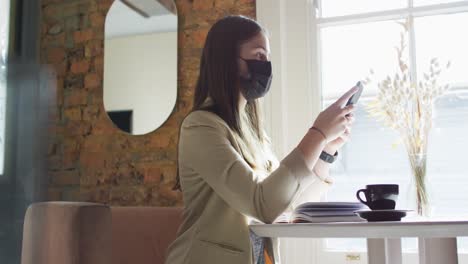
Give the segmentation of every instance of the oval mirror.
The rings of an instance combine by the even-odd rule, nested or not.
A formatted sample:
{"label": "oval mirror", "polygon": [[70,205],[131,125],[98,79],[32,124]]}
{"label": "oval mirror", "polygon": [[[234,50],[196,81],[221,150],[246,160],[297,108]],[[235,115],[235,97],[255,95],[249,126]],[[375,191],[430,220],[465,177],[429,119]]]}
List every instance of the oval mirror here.
{"label": "oval mirror", "polygon": [[173,0],[115,0],[107,14],[105,23],[103,95],[104,107],[115,126],[128,133],[135,135],[146,134],[160,127],[170,115],[176,103],[177,91],[177,19],[176,8]]}

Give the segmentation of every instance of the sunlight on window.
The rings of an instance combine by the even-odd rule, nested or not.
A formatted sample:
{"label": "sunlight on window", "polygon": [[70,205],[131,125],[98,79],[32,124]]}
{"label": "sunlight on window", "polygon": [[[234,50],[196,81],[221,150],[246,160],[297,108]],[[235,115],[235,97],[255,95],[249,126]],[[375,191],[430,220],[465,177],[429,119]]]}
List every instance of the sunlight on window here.
{"label": "sunlight on window", "polygon": [[[395,72],[398,66],[397,55],[394,47],[397,46],[400,40],[399,34],[403,27],[394,21],[379,22],[332,27],[323,28],[321,32],[322,68],[322,79],[323,95],[325,99],[333,98],[337,97],[353,86],[357,81],[363,79],[368,75],[371,68],[375,71],[375,79],[381,79],[385,78],[387,74]],[[368,86],[362,95],[365,96],[376,92],[376,86]]]}
{"label": "sunlight on window", "polygon": [[[395,48],[400,40],[400,34],[404,29],[395,21],[376,22],[325,27],[320,29],[320,69],[323,100],[324,107],[330,104],[359,80],[367,76],[371,67],[375,72],[372,83],[367,85],[355,112],[357,121],[353,127],[352,139],[341,151],[339,160],[332,166],[332,174],[337,180],[327,195],[327,201],[356,201],[355,192],[367,184],[378,183],[396,183],[400,185],[400,193],[397,209],[407,209],[410,195],[409,183],[411,176],[407,154],[403,144],[397,144],[400,135],[368,116],[364,106],[377,90],[377,83],[390,74],[395,74],[398,64]],[[433,198],[434,216],[449,217],[468,216],[468,207],[461,207],[459,202],[468,200],[466,169],[466,158],[465,151],[468,147],[468,106],[468,34],[465,34],[464,25],[468,25],[468,12],[454,14],[417,17],[414,22],[416,70],[419,79],[423,71],[427,73],[430,60],[436,56],[443,65],[450,59],[451,66],[442,80],[459,89],[442,97],[436,102],[434,126],[431,132],[428,153],[428,184]],[[381,5],[382,1],[361,1],[366,8],[350,7],[349,1],[326,1],[323,12],[327,15],[342,15],[346,12],[362,12],[377,9],[377,2]],[[324,246],[328,251],[366,251],[366,244],[364,239],[326,239]],[[413,252],[417,251],[417,239],[402,239],[404,252]],[[468,253],[468,239],[461,237],[458,241],[459,252]],[[432,4],[436,2],[419,0],[418,4]],[[334,8],[333,12],[329,10],[325,12],[327,8]],[[409,48],[404,55],[409,56]],[[383,9],[391,7],[379,6]]]}
{"label": "sunlight on window", "polygon": [[434,16],[418,18],[415,21],[416,43],[416,54],[418,70],[418,80],[422,71],[428,72],[429,62],[433,57],[439,58],[439,62],[444,63],[451,60],[451,66],[444,79],[440,80],[448,81],[451,85],[460,87],[461,86],[468,87],[468,35],[464,29],[463,33],[457,30],[462,25],[468,25],[468,13],[461,13],[459,14]]}
{"label": "sunlight on window", "polygon": [[448,3],[459,2],[464,1],[462,0],[414,0],[414,5],[417,6],[429,5],[440,4]]}
{"label": "sunlight on window", "polygon": [[[326,250],[335,250],[338,248],[347,252],[361,252],[366,250],[367,241],[363,238],[351,239],[342,238],[338,239],[326,239],[325,246]],[[402,240],[402,247],[405,253],[414,253],[418,251],[418,246],[417,248],[418,243],[417,238],[406,238]]]}
{"label": "sunlight on window", "polygon": [[355,0],[351,1],[335,0],[321,0],[322,13],[322,17],[326,17],[339,16],[349,15],[359,13],[371,12],[376,11],[384,11],[394,9],[403,8],[407,5],[407,0],[378,1],[372,0]]}

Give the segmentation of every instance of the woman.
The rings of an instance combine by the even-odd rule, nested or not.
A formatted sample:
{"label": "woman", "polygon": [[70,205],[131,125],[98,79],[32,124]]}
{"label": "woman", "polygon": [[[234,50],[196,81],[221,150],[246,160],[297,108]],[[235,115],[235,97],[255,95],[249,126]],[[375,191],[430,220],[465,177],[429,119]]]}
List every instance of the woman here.
{"label": "woman", "polygon": [[[276,161],[270,147],[269,140],[263,129],[257,100],[268,92],[271,82],[271,64],[269,60],[269,43],[264,29],[253,20],[240,16],[230,16],[217,21],[209,31],[202,54],[199,77],[195,92],[193,110],[184,120],[181,126],[179,142],[178,175],[185,205],[183,223],[178,231],[176,239],[169,248],[166,264],[216,264],[251,264],[255,262],[248,225],[250,218],[270,224],[295,201],[304,191],[318,193],[323,192],[331,182],[328,172],[328,164],[318,158],[323,151],[332,155],[346,142],[353,119],[353,106],[343,106],[356,90],[352,89],[318,116],[313,125],[295,149],[280,162]],[[266,258],[275,263],[279,262],[277,243],[268,239],[265,246]]]}

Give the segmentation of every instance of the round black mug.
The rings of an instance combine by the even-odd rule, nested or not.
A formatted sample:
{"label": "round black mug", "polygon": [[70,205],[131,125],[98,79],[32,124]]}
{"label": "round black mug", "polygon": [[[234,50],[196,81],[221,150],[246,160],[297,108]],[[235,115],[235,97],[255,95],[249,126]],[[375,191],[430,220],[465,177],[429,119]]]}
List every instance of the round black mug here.
{"label": "round black mug", "polygon": [[[366,185],[366,189],[361,189],[356,192],[357,199],[364,204],[368,206],[371,210],[376,210],[395,209],[396,203],[398,197],[399,191],[399,186],[396,184],[374,184],[370,185]],[[361,192],[365,194],[365,200],[362,199],[360,195]]]}

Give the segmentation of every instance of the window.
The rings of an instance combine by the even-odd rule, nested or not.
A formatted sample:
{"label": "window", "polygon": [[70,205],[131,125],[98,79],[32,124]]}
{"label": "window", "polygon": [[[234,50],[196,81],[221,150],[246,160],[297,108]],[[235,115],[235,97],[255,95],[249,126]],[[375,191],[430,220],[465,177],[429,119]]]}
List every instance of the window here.
{"label": "window", "polygon": [[[434,0],[406,0],[384,1],[360,0],[353,1],[339,0],[316,1],[316,19],[312,20],[312,28],[317,34],[319,76],[322,93],[322,102],[324,107],[336,100],[338,96],[351,87],[359,80],[367,76],[371,67],[374,71],[373,82],[366,87],[356,112],[357,120],[352,131],[352,139],[341,152],[341,157],[331,170],[337,182],[327,195],[328,200],[355,201],[355,191],[371,183],[398,183],[400,187],[400,194],[397,206],[404,209],[407,205],[409,189],[410,171],[404,145],[394,145],[398,140],[398,134],[369,117],[363,107],[376,92],[377,82],[396,71],[398,61],[395,48],[399,43],[402,26],[396,22],[409,19],[413,21],[407,40],[407,55],[410,59],[410,66],[417,79],[421,78],[422,72],[427,72],[431,58],[436,57],[442,62],[451,61],[451,67],[444,78],[452,87],[449,93],[442,97],[435,105],[436,112],[435,121],[430,138],[428,154],[428,166],[429,188],[434,197],[435,216],[468,216],[468,208],[459,202],[468,200],[465,152],[468,148],[468,47],[468,35],[465,30],[468,23],[468,1]],[[337,258],[335,252],[358,252],[366,250],[365,239],[328,239],[323,242],[324,249],[320,255],[318,263],[325,258],[329,261],[336,259],[336,263],[345,263],[345,257]],[[404,252],[417,251],[417,239],[403,239]],[[458,239],[459,253],[468,253],[468,239]],[[412,262],[410,253],[403,257]],[[459,263],[468,263],[462,256]]]}
{"label": "window", "polygon": [[10,9],[10,1],[4,0],[0,1],[0,178],[4,171],[4,154],[5,122],[5,116],[6,94],[6,82],[7,58],[9,38],[9,31]]}

